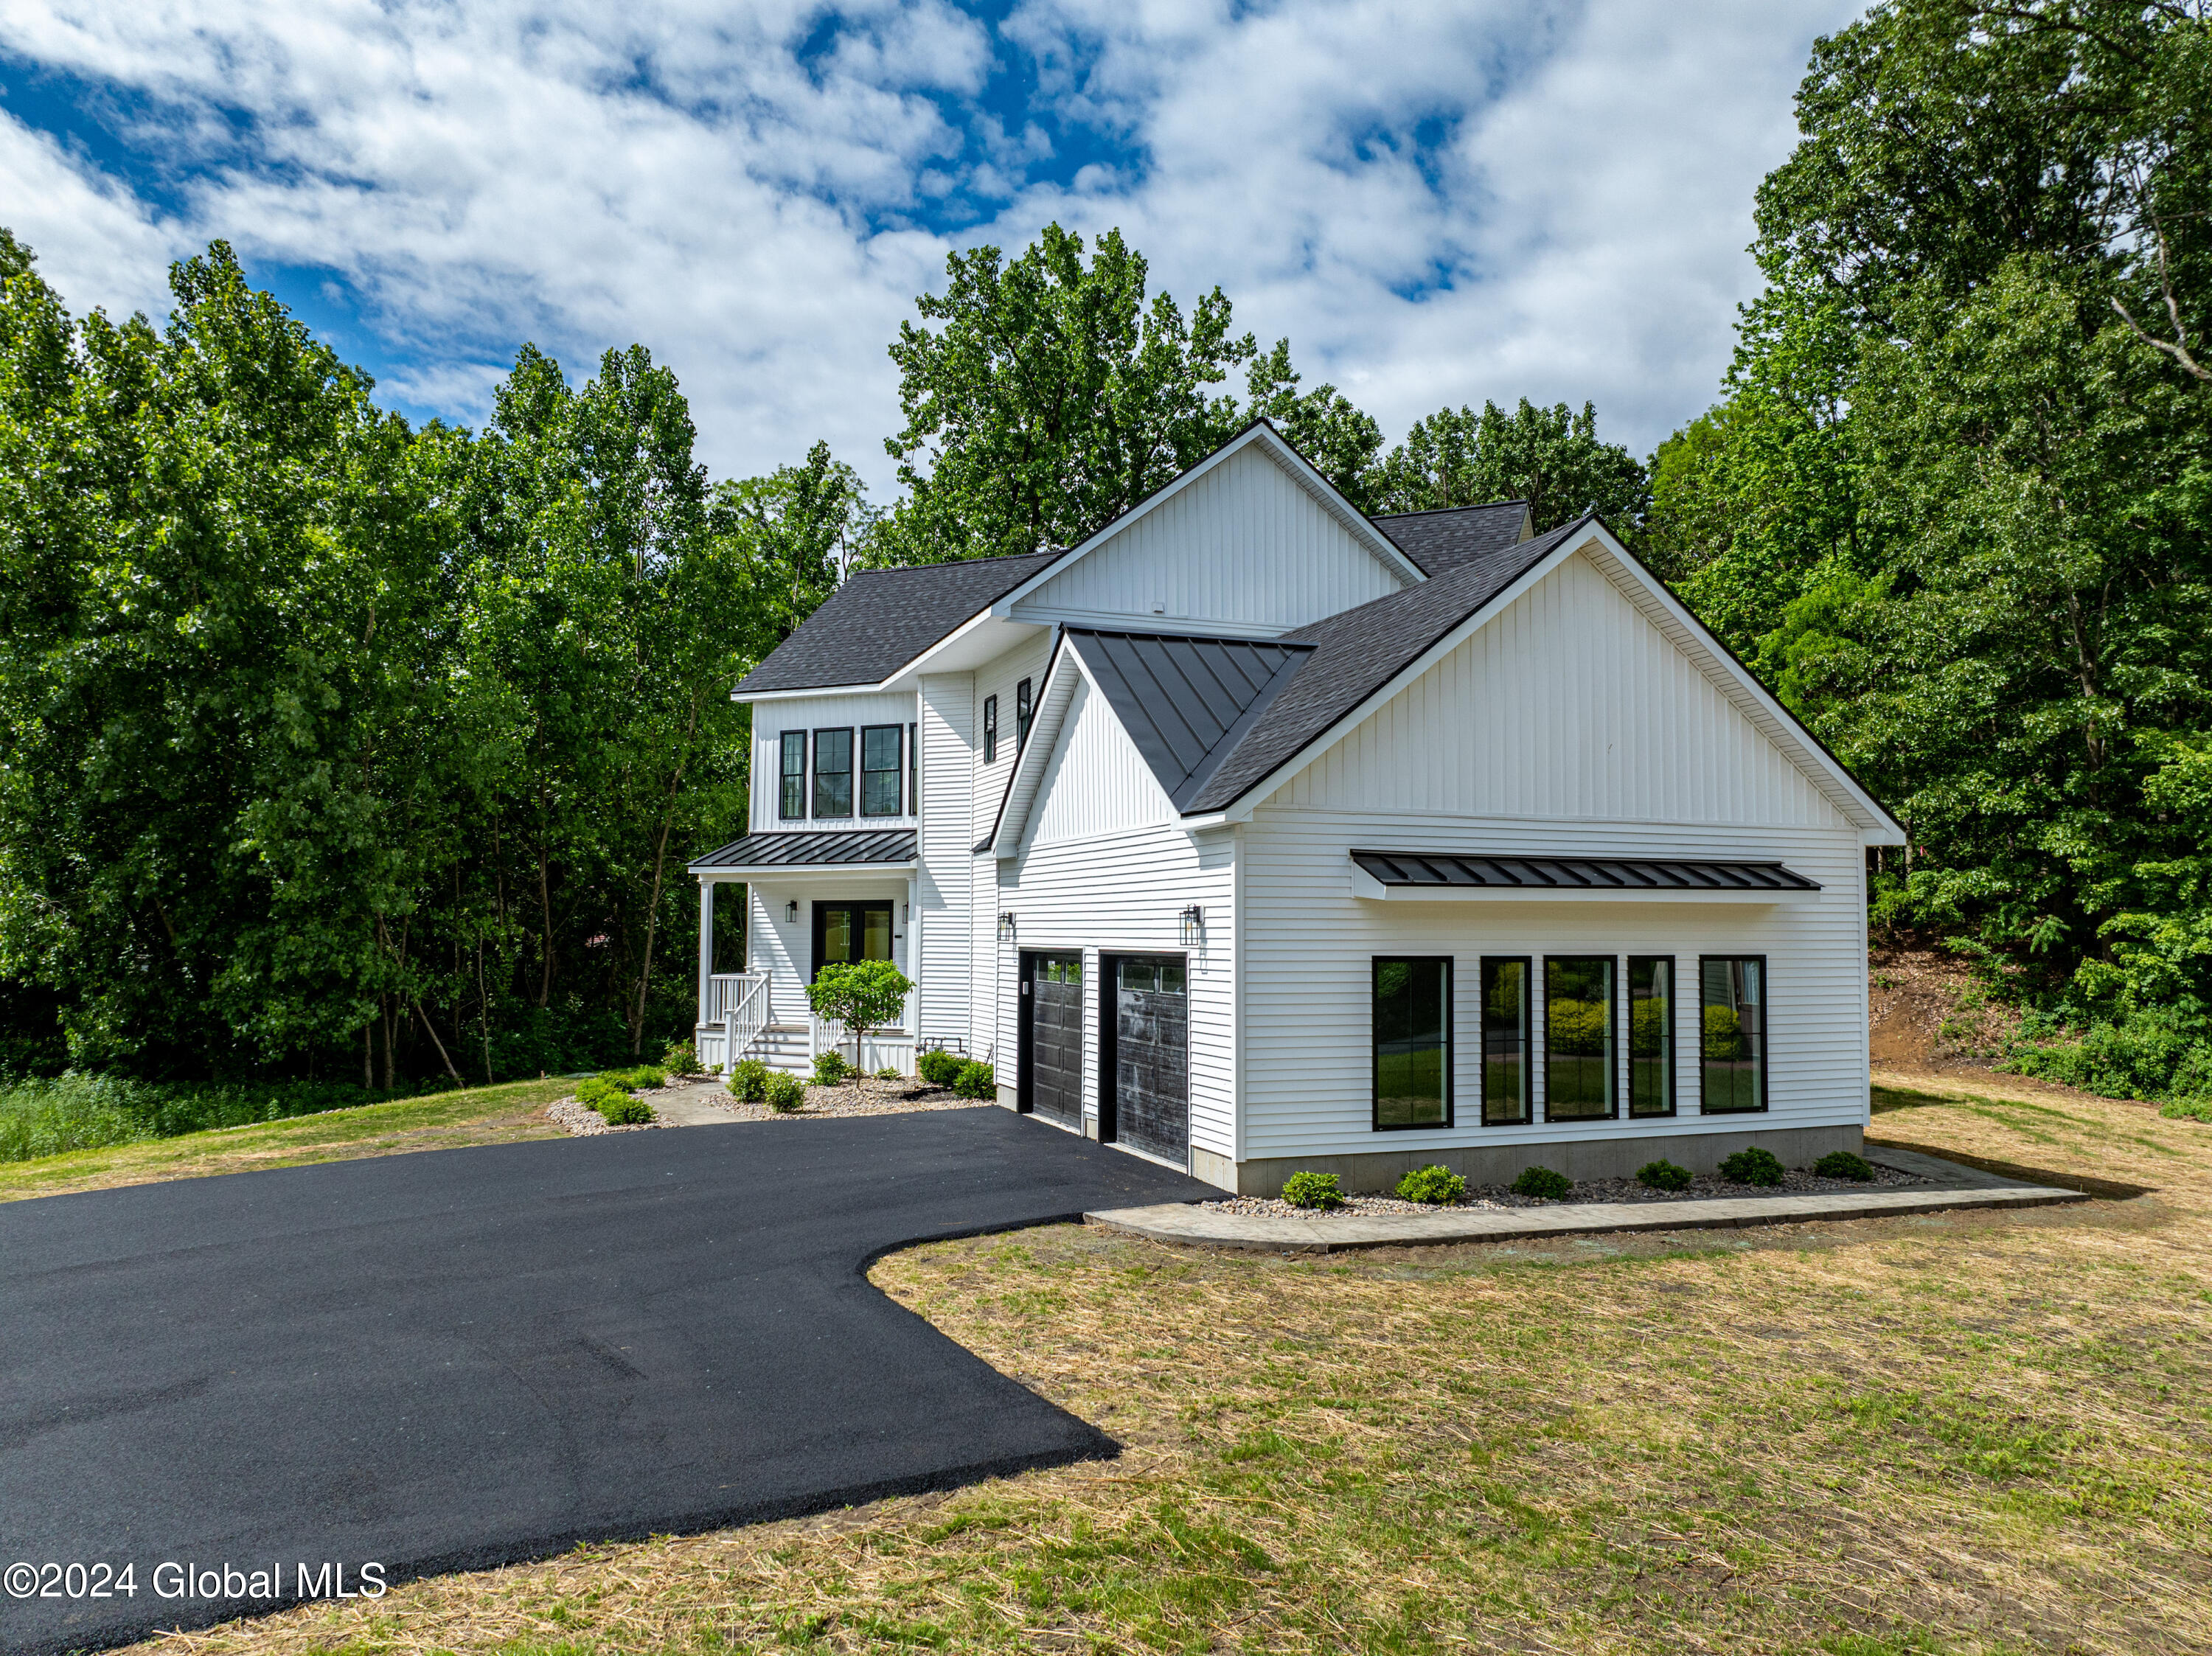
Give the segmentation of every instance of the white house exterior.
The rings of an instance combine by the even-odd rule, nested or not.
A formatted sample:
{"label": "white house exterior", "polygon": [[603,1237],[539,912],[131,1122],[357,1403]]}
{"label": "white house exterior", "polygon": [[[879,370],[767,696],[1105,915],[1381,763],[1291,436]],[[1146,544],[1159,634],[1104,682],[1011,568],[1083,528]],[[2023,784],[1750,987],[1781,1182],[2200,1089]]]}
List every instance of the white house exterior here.
{"label": "white house exterior", "polygon": [[[1796,1165],[1860,1143],[1868,1107],[1864,848],[1903,842],[1897,824],[1593,517],[1535,537],[1519,503],[1367,520],[1262,422],[1081,544],[1061,552],[856,574],[736,689],[753,712],[753,814],[746,836],[695,862],[702,904],[699,1047],[709,1065],[750,1055],[798,1070],[831,1038],[809,1020],[804,986],[827,959],[890,957],[918,986],[902,1024],[876,1038],[866,1061],[910,1069],[918,1044],[949,1046],[997,1065],[1000,1103],[1245,1192],[1271,1192],[1300,1168],[1340,1173],[1347,1189],[1383,1188],[1409,1168],[1438,1162],[1492,1183],[1538,1162],[1578,1178],[1623,1174],[1661,1155],[1698,1170],[1752,1143]],[[716,888],[745,890],[747,959],[730,973],[708,958]]]}

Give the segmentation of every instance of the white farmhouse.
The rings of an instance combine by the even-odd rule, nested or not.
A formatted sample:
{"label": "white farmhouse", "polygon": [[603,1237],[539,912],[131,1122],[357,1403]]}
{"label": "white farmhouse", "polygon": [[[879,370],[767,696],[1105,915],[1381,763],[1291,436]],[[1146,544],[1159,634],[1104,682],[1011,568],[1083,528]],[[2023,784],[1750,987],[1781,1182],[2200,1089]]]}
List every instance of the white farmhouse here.
{"label": "white farmhouse", "polygon": [[[702,889],[699,1048],[710,1065],[750,1055],[796,1071],[833,1038],[810,1018],[804,986],[824,962],[887,957],[917,984],[902,1024],[876,1037],[866,1062],[910,1069],[917,1046],[943,1045],[996,1064],[1000,1104],[1245,1192],[1271,1192],[1304,1168],[1370,1191],[1429,1162],[1495,1183],[1537,1162],[1578,1179],[1621,1174],[1658,1156],[1702,1171],[1749,1143],[1797,1165],[1860,1143],[1868,1108],[1864,848],[1904,842],[1891,816],[1593,517],[1533,537],[1520,502],[1367,519],[1262,422],[1075,548],[1032,555],[856,573],[735,690],[753,714],[750,831],[691,865]],[[745,889],[745,969],[718,974],[710,954],[716,886]]]}

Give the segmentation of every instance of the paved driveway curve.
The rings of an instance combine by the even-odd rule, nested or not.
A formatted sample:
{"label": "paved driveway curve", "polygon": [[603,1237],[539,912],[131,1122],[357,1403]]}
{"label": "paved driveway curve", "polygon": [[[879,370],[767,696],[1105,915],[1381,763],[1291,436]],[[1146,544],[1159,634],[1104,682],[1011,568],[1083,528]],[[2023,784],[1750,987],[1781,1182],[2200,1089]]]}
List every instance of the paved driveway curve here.
{"label": "paved driveway curve", "polygon": [[[0,1207],[0,1563],[134,1565],[136,1596],[86,1597],[99,1571],[54,1583],[64,1597],[0,1598],[0,1647],[33,1652],[116,1643],[161,1627],[204,1625],[270,1604],[229,1592],[273,1569],[283,1599],[299,1595],[294,1566],[345,1565],[349,1588],[371,1561],[390,1578],[526,1557],[578,1540],[714,1527],[1112,1452],[1110,1439],[1004,1376],[867,1284],[866,1264],[895,1245],[1208,1193],[1194,1181],[993,1107],[969,1111],[617,1135],[419,1154],[24,1201]],[[191,1597],[157,1597],[160,1565],[196,1565]]]}

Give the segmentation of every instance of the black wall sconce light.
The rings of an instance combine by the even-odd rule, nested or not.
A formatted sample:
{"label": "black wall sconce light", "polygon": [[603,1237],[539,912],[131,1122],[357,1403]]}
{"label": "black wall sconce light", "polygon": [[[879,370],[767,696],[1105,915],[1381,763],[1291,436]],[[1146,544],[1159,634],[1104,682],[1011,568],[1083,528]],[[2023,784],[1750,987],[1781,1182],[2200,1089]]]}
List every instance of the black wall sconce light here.
{"label": "black wall sconce light", "polygon": [[998,915],[997,933],[999,940],[1002,942],[1013,942],[1017,934],[1016,918],[1012,911],[1004,911]]}
{"label": "black wall sconce light", "polygon": [[787,902],[787,921],[790,924],[795,924],[798,915],[798,904],[794,899]]}
{"label": "black wall sconce light", "polygon": [[1203,912],[1200,906],[1194,904],[1183,908],[1179,916],[1181,941],[1186,944],[1203,943]]}

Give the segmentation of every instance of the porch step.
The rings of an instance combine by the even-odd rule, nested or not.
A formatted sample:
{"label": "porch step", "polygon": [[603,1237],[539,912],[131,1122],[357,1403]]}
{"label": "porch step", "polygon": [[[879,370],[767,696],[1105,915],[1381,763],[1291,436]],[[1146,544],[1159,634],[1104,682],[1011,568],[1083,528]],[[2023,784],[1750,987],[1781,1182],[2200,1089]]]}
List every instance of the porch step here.
{"label": "porch step", "polygon": [[811,1074],[811,1030],[805,1024],[772,1024],[764,1028],[745,1056],[760,1060],[770,1069],[804,1077]]}

